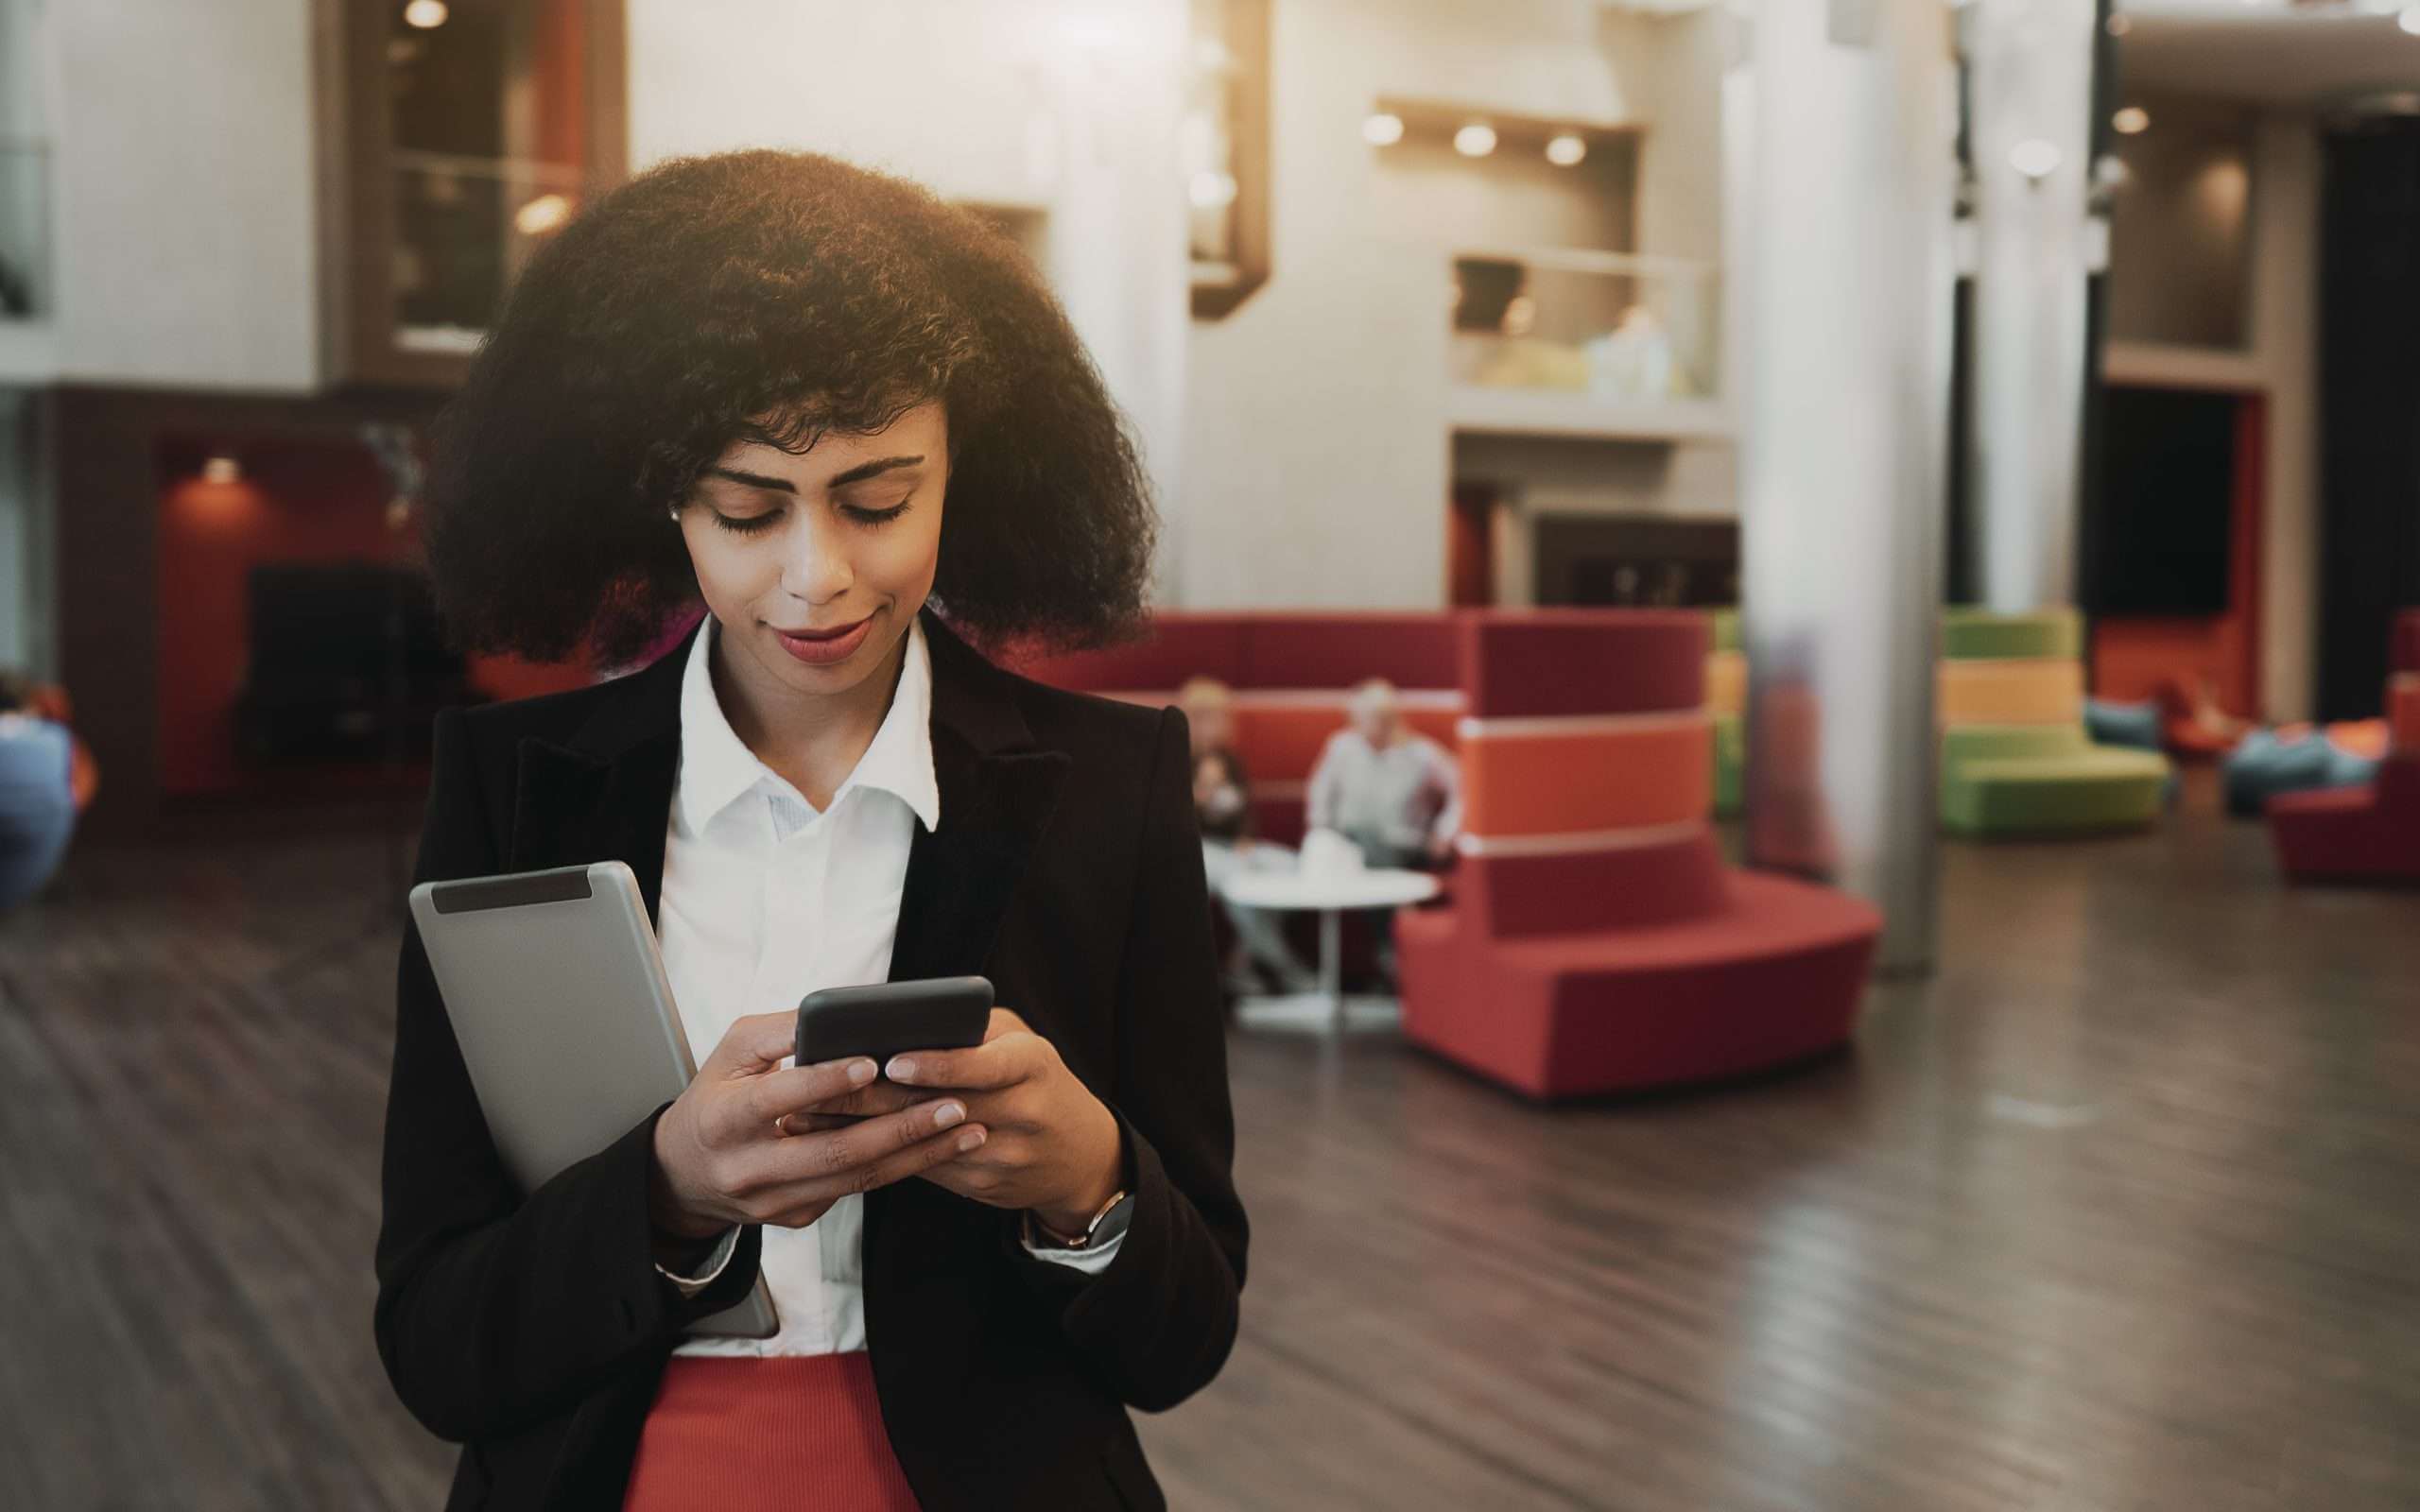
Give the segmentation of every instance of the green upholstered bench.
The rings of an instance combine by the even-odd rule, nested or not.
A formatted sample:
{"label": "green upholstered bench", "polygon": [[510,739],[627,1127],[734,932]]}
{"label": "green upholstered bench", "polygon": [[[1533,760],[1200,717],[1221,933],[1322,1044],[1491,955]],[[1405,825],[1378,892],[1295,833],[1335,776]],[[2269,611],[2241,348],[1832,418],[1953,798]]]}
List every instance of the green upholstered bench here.
{"label": "green upholstered bench", "polygon": [[1742,809],[1744,787],[1745,744],[1744,718],[1737,714],[1719,714],[1714,717],[1712,748],[1714,767],[1713,812],[1718,818],[1735,818]]}
{"label": "green upholstered bench", "polygon": [[1963,725],[1945,732],[1941,820],[1951,833],[1968,835],[2062,833],[2136,827],[2152,822],[2160,813],[2170,766],[2159,752],[2094,746],[2077,726]]}
{"label": "green upholstered bench", "polygon": [[1942,655],[1948,660],[2066,660],[2078,658],[2082,651],[2081,621],[2073,610],[2060,610],[2020,614],[2002,614],[1968,608],[1945,609],[1942,623]]}

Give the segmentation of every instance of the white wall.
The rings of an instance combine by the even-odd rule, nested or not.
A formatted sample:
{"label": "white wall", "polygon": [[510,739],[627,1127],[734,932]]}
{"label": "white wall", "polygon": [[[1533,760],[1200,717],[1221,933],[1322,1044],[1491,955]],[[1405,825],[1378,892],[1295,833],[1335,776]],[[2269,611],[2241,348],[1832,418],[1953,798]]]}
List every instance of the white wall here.
{"label": "white wall", "polygon": [[2264,112],[2256,127],[2252,177],[2252,302],[2249,344],[2235,352],[2113,342],[2105,354],[2106,376],[2116,382],[2214,387],[2261,392],[2267,400],[2262,565],[2260,676],[2263,717],[2275,722],[2308,718],[2312,706],[2315,647],[2319,486],[2316,425],[2319,181],[2321,166],[2317,123],[2305,112]]}
{"label": "white wall", "polygon": [[48,6],[53,203],[56,211],[57,358],[60,377],[80,381],[302,392],[319,382],[310,0],[72,0]]}
{"label": "white wall", "polygon": [[1173,143],[1186,20],[1181,0],[629,0],[630,146],[634,171],[669,156],[756,146],[819,150],[920,180],[945,198],[1043,212],[1046,271],[1136,432],[1165,503],[1180,496],[1186,323],[1185,202]]}
{"label": "white wall", "polygon": [[[1503,239],[1460,219],[1412,230],[1379,194],[1373,150],[1359,137],[1360,122],[1380,95],[1595,122],[1647,121],[1634,238],[1641,250],[1712,257],[1719,240],[1717,63],[1693,93],[1673,79],[1668,67],[1720,45],[1713,23],[1613,16],[1589,0],[1272,0],[1273,252],[1271,280],[1228,319],[1194,328],[1186,438],[1189,470],[1181,514],[1181,600],[1190,607],[1433,607],[1444,601],[1444,520],[1454,448],[1444,417],[1451,247]],[[1566,503],[1668,507],[1664,479],[1692,490],[1728,469],[1727,448],[1722,456],[1612,467],[1594,494],[1588,470],[1549,459],[1547,490]],[[1493,448],[1491,461],[1518,461],[1518,449]],[[1525,532],[1504,549],[1526,553]]]}

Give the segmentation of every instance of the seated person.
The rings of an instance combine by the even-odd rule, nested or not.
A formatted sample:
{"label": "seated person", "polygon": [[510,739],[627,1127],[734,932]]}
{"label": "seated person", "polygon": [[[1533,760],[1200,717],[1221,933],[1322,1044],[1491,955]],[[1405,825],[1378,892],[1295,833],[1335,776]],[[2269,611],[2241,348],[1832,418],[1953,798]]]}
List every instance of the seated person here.
{"label": "seated person", "polygon": [[50,704],[24,679],[0,673],[0,910],[27,899],[50,880],[64,855],[81,801],[89,798],[94,782],[90,759],[62,723],[45,713]]}
{"label": "seated person", "polygon": [[[1239,871],[1294,871],[1297,856],[1290,849],[1253,838],[1248,778],[1238,758],[1226,747],[1215,747],[1197,754],[1194,768],[1194,790],[1207,879],[1234,929],[1247,967],[1258,969],[1287,992],[1309,991],[1317,983],[1313,973],[1297,959],[1285,938],[1278,917],[1269,911],[1236,904],[1224,898],[1223,882]],[[1245,971],[1230,968],[1230,983],[1240,990],[1249,989]]]}
{"label": "seated person", "polygon": [[1309,781],[1307,821],[1311,827],[1336,830],[1354,842],[1373,868],[1425,868],[1441,866],[1449,859],[1461,815],[1458,765],[1451,752],[1405,725],[1396,690],[1385,679],[1371,679],[1355,688],[1347,707],[1351,724],[1329,740]]}

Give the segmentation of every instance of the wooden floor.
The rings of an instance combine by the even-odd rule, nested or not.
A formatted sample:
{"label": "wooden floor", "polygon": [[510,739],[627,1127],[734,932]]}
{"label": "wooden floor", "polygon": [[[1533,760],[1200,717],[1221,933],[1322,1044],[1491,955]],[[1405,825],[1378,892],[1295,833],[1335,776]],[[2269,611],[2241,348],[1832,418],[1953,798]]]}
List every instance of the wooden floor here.
{"label": "wooden floor", "polygon": [[[1179,1508],[2317,1509],[2420,1508],[2420,895],[2282,889],[2256,830],[2193,814],[2156,835],[2083,845],[1948,850],[1940,972],[1876,994],[1853,1053],[1754,1087],[1541,1113],[1379,1039],[1342,1046],[1255,1035],[1234,1046],[1241,1184],[1256,1226],[1244,1339],[1215,1386],[1143,1431]],[[371,1268],[394,928],[372,905],[383,861],[375,840],[296,840],[87,853],[48,901],[0,924],[0,1504],[51,1510],[436,1507],[452,1459],[391,1401],[370,1342]]]}

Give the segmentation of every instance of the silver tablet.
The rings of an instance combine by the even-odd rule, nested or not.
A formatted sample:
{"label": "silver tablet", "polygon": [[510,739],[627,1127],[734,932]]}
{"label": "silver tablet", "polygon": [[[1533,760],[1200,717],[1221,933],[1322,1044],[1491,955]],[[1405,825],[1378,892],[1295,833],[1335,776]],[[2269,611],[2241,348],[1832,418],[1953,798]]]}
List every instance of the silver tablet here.
{"label": "silver tablet", "polygon": [[[659,1105],[682,1093],[697,1072],[634,877],[624,863],[611,861],[485,878],[420,884],[410,892],[410,906],[482,1110],[506,1165],[526,1191],[612,1143]],[[778,1322],[762,1276],[747,1299],[691,1327],[695,1335],[770,1337]]]}

